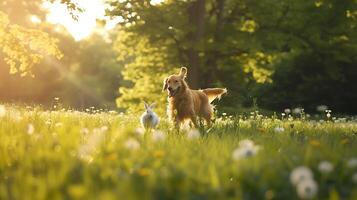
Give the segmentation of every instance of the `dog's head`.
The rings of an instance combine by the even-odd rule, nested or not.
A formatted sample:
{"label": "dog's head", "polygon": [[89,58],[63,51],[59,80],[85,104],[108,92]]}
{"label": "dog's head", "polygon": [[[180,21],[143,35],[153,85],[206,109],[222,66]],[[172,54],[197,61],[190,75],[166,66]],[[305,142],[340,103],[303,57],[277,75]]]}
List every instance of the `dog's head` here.
{"label": "dog's head", "polygon": [[167,90],[168,92],[169,97],[173,97],[179,93],[179,92],[184,90],[185,88],[186,90],[186,84],[184,80],[187,74],[187,69],[186,67],[182,67],[179,74],[177,75],[171,75],[164,80],[163,89],[163,90]]}

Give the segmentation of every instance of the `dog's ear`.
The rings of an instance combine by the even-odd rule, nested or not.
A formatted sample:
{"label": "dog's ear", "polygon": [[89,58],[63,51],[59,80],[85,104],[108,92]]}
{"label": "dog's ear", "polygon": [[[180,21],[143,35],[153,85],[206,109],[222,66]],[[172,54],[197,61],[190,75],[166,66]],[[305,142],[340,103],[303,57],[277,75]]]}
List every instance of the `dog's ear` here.
{"label": "dog's ear", "polygon": [[183,79],[186,77],[187,73],[187,68],[185,67],[181,67],[180,73],[179,76]]}
{"label": "dog's ear", "polygon": [[161,90],[165,91],[167,89],[168,85],[167,83],[168,79],[169,78],[166,78],[163,83],[163,89]]}

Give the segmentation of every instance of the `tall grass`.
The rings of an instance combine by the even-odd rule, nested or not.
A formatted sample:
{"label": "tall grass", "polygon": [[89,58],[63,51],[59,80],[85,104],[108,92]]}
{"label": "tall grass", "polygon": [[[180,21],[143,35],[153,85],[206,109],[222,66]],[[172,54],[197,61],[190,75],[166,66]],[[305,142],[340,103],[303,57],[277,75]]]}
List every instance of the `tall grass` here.
{"label": "tall grass", "polygon": [[[319,190],[314,199],[357,199],[357,182],[356,178],[357,168],[350,159],[357,158],[357,125],[355,120],[329,120],[315,121],[298,118],[277,119],[277,117],[265,117],[258,114],[247,117],[238,116],[234,117],[225,116],[218,118],[211,129],[200,129],[200,137],[187,137],[187,132],[183,130],[177,133],[163,115],[158,129],[163,133],[144,133],[137,129],[139,125],[139,114],[120,114],[112,112],[100,112],[90,113],[74,111],[46,111],[36,108],[7,106],[6,111],[0,119],[0,199],[299,199],[296,188],[290,181],[291,171],[298,166],[308,166],[312,171]],[[243,139],[250,139],[260,150],[254,155],[238,160],[231,156]],[[327,174],[318,170],[320,161],[329,161],[333,166],[333,170]]]}

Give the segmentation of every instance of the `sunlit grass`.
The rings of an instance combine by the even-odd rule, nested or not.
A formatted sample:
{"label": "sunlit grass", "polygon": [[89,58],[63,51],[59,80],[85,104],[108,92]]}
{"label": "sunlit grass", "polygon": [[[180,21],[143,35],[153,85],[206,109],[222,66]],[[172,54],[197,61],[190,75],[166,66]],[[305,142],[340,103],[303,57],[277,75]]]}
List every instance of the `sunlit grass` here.
{"label": "sunlit grass", "polygon": [[[283,120],[272,117],[265,117],[255,113],[248,117],[239,116],[235,117],[225,116],[217,119],[212,129],[206,130],[177,133],[167,121],[161,116],[160,132],[144,133],[139,128],[139,114],[121,114],[114,112],[106,112],[89,109],[85,112],[63,110],[57,111],[45,111],[41,109],[10,106],[0,107],[0,199],[175,199],[298,199],[296,188],[290,181],[291,171],[299,166],[305,166],[312,170],[314,180],[319,187],[315,199],[339,197],[351,200],[357,196],[356,181],[357,165],[353,158],[357,158],[357,128],[356,119],[320,121],[305,120],[290,117]],[[234,152],[239,148],[246,148],[247,143],[241,144],[246,139],[254,143],[256,152],[234,156]],[[332,171],[323,171],[318,167],[324,160],[333,165]]]}

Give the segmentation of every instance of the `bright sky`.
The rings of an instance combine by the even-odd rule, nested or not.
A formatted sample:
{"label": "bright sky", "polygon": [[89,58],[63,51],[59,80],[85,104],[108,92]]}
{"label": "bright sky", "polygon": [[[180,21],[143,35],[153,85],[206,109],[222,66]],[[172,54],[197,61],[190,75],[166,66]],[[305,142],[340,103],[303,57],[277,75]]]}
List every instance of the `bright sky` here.
{"label": "bright sky", "polygon": [[[47,21],[54,24],[60,24],[64,26],[67,30],[74,38],[74,39],[78,41],[87,37],[92,33],[93,33],[96,27],[96,19],[105,19],[105,9],[104,0],[73,0],[73,2],[77,4],[80,8],[84,9],[84,12],[78,14],[78,21],[74,20],[73,19],[67,9],[65,5],[59,3],[55,3],[45,2],[44,7],[48,9],[49,13],[46,18]],[[115,20],[107,21],[106,27],[104,28],[108,30],[114,28],[119,19]],[[165,0],[151,0],[151,3],[155,5],[163,2]],[[36,18],[34,16],[31,20],[35,23],[38,23]]]}

